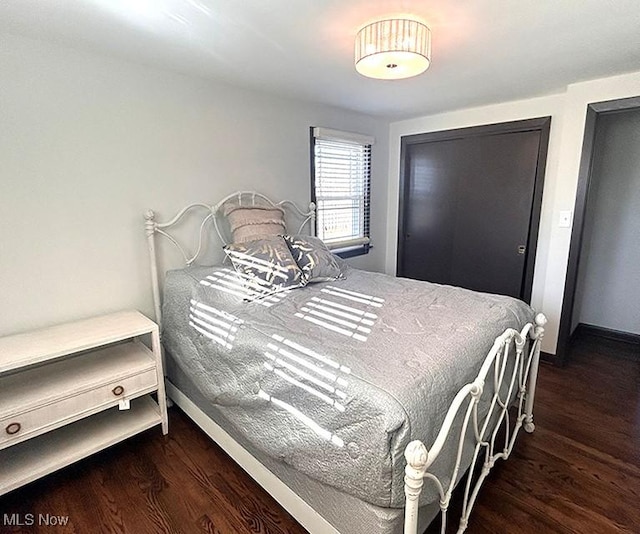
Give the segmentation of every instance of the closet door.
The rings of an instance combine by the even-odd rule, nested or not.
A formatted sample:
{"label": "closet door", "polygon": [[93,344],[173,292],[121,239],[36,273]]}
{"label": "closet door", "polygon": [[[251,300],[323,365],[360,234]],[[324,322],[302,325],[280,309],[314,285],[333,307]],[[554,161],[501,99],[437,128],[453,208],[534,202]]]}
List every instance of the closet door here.
{"label": "closet door", "polygon": [[537,235],[549,120],[534,119],[535,125],[530,121],[405,137],[402,143],[402,180],[398,251],[398,275],[443,284],[454,285],[479,291],[503,294],[529,300]]}

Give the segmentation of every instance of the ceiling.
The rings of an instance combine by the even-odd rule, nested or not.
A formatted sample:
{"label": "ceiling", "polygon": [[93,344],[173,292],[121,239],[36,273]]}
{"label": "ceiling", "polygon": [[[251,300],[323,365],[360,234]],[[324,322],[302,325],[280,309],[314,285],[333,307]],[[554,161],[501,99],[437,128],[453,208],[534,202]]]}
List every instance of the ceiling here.
{"label": "ceiling", "polygon": [[[198,77],[214,79],[300,99],[333,105],[391,119],[396,119],[547,94],[562,90],[568,83],[640,70],[640,0],[411,0],[1,0],[0,5],[0,32],[8,32],[105,54]],[[395,81],[372,80],[357,74],[352,63],[355,32],[368,22],[395,15],[415,15],[432,29],[432,64],[424,74],[414,78]]]}

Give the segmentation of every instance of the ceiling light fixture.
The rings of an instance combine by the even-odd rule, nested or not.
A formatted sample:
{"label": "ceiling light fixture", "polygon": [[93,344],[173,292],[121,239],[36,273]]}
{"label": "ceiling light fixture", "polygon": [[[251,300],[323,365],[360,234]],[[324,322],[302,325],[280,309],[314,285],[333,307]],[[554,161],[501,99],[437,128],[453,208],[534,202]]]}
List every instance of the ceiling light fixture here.
{"label": "ceiling light fixture", "polygon": [[355,68],[362,75],[373,78],[391,80],[412,77],[422,73],[429,67],[431,59],[431,33],[428,27],[422,23],[414,20],[404,19],[388,19],[375,22],[364,27],[357,33],[355,43]]}

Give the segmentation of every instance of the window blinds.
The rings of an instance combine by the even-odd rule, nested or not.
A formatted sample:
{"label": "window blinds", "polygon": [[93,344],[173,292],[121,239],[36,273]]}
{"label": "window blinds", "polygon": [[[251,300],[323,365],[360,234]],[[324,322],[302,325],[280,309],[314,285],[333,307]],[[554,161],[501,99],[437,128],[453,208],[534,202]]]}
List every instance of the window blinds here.
{"label": "window blinds", "polygon": [[317,235],[332,249],[369,246],[370,201],[371,147],[374,141],[371,137],[321,128],[313,128],[314,144],[314,189],[317,208]]}

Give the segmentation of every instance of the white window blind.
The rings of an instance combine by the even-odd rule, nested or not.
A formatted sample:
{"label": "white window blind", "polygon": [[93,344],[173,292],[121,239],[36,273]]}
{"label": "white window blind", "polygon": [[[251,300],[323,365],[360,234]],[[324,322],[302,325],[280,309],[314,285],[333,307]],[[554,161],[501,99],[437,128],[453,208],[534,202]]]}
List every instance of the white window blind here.
{"label": "white window blind", "polygon": [[360,248],[369,250],[371,149],[374,139],[367,136],[322,128],[313,128],[313,185],[317,210],[317,235],[332,249]]}

